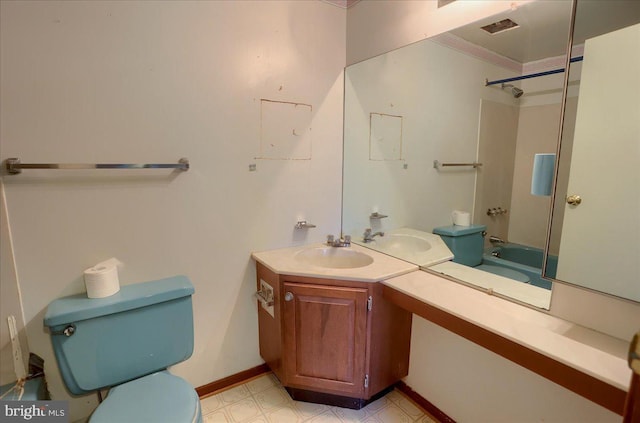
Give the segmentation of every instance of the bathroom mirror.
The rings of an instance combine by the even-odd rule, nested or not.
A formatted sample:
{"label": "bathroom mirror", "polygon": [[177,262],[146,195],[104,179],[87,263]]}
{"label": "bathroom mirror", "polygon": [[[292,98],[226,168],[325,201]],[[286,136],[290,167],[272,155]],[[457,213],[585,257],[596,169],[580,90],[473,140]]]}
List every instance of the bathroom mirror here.
{"label": "bathroom mirror", "polygon": [[[485,254],[480,253],[483,269],[445,261],[434,265],[417,262],[424,269],[539,308],[549,308],[552,284],[541,276],[551,197],[530,194],[534,154],[555,153],[560,125],[563,73],[553,73],[547,76],[485,86],[485,80],[493,81],[561,68],[565,65],[571,17],[571,1],[528,3],[500,16],[495,16],[350,66],[345,71],[345,101],[343,195],[343,233],[352,235],[353,242],[375,249],[379,235],[371,242],[363,242],[365,228],[372,228],[372,234],[385,231],[386,237],[408,230],[430,234],[434,228],[452,226],[452,213],[457,210],[464,223],[465,212],[470,214],[470,224],[486,226]],[[514,246],[515,265],[489,262],[497,255],[511,255],[509,251],[498,252],[493,248]],[[504,25],[505,18],[520,25],[492,34],[480,28],[488,25],[493,29]],[[399,247],[384,252],[406,259]],[[534,262],[516,263],[517,256],[524,255]],[[491,235],[509,245],[489,243]]]}
{"label": "bathroom mirror", "polygon": [[567,108],[574,107],[574,118],[564,120],[561,142],[558,153],[559,163],[545,270],[545,276],[629,300],[640,301],[640,36],[640,1],[611,1],[577,0],[573,40],[575,54],[584,56],[584,61],[572,63],[570,67],[570,81]]}

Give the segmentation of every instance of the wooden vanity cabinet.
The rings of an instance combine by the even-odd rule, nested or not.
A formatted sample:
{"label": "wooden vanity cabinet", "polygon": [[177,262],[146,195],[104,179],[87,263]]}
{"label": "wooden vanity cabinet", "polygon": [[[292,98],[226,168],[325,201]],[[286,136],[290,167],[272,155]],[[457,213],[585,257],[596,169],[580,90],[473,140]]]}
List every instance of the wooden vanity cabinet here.
{"label": "wooden vanity cabinet", "polygon": [[294,387],[319,389],[323,391],[354,397],[363,397],[366,373],[365,369],[367,330],[367,310],[368,290],[362,288],[320,285],[313,283],[301,283],[285,280],[282,285],[286,300],[282,303],[283,315],[283,338],[285,357],[284,365],[287,385]]}
{"label": "wooden vanity cabinet", "polygon": [[258,262],[257,267],[257,283],[260,290],[260,279],[266,282],[274,288],[273,318],[258,302],[260,352],[262,357],[294,399],[312,402],[317,402],[359,409],[408,374],[411,322],[412,314],[386,301],[382,296],[382,286],[378,283],[359,282],[283,275],[276,274]]}

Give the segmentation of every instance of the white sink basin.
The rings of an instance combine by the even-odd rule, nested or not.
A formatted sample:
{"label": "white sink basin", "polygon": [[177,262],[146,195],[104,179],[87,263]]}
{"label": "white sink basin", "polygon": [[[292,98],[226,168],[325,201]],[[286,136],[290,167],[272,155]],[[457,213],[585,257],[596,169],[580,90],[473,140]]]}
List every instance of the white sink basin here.
{"label": "white sink basin", "polygon": [[453,255],[440,236],[430,233],[408,228],[403,228],[385,232],[385,236],[379,237],[375,237],[373,241],[366,243],[357,242],[358,244],[409,262],[424,267],[448,261],[453,259]]}
{"label": "white sink basin", "polygon": [[373,258],[367,254],[349,249],[348,247],[328,247],[315,247],[305,249],[295,254],[295,260],[303,264],[327,268],[345,269],[365,267],[373,263]]}
{"label": "white sink basin", "polygon": [[431,249],[431,245],[427,239],[412,235],[400,233],[389,233],[383,237],[377,238],[372,242],[379,248],[391,255],[401,254],[426,252],[427,250]]}

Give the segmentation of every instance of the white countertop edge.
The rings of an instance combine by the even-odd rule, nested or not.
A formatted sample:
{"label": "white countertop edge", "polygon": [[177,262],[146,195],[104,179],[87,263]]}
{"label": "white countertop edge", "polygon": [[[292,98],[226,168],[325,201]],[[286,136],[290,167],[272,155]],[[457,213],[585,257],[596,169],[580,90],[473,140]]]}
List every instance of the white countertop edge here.
{"label": "white countertop edge", "polygon": [[515,282],[511,279],[450,261],[429,266],[421,266],[421,270],[442,275],[445,278],[452,278],[458,281],[474,287],[487,290],[492,289],[495,294],[517,299],[520,302],[542,309],[548,309],[551,301],[551,291],[546,289],[525,283]]}
{"label": "white countertop edge", "polygon": [[292,270],[283,271],[276,269],[259,259],[253,258],[275,273],[291,276],[307,277],[316,278],[329,279],[369,283],[382,282],[386,279],[388,279],[403,275],[410,272],[416,271],[418,269],[404,270],[382,276],[378,276],[370,278],[358,276],[351,276],[343,274],[334,274],[329,272],[321,273],[322,270],[314,267],[308,271]]}
{"label": "white countertop edge", "polygon": [[[383,281],[384,284],[416,299],[476,325],[564,364],[627,392],[631,375],[625,358],[608,353],[586,343],[576,341],[552,330],[552,328],[569,328],[577,325],[532,309],[529,309],[438,276],[424,272],[416,272]],[[612,342],[624,343],[624,341],[611,338]],[[605,337],[605,335],[594,332],[594,336]],[[469,304],[476,304],[481,307],[470,307]],[[523,313],[514,306],[528,311]],[[449,292],[444,293],[443,288]]]}
{"label": "white countertop edge", "polygon": [[367,266],[355,268],[338,269],[321,267],[298,263],[293,258],[296,253],[308,248],[326,247],[323,243],[310,244],[251,253],[251,257],[275,273],[296,276],[366,282],[378,282],[419,270],[418,266],[352,243],[350,247],[334,247],[349,249],[361,252],[370,256],[374,259],[373,263]]}

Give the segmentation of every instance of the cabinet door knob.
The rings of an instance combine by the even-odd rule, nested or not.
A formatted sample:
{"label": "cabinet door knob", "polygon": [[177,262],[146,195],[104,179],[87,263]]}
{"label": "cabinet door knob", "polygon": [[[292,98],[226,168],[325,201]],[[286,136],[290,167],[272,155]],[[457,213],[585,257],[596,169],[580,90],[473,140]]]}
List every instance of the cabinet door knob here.
{"label": "cabinet door knob", "polygon": [[292,301],[294,297],[294,295],[290,292],[286,292],[285,295],[285,301]]}

